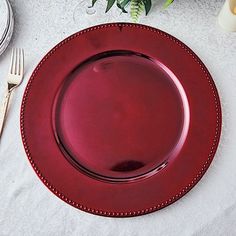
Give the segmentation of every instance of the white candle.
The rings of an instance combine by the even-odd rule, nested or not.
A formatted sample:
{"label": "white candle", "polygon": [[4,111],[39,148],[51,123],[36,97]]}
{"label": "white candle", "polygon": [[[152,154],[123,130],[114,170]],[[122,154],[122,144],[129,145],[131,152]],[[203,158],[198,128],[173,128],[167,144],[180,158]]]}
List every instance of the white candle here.
{"label": "white candle", "polygon": [[226,0],[222,9],[218,17],[218,19],[220,26],[224,29],[228,31],[236,31],[236,0]]}

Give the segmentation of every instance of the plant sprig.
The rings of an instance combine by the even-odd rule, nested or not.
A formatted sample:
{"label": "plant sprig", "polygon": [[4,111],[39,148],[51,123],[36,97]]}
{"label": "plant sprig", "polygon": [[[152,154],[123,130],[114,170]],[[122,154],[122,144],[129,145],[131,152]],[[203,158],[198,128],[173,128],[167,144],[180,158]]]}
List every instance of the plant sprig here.
{"label": "plant sprig", "polygon": [[[108,12],[116,2],[117,7],[124,13],[128,13],[127,8],[130,4],[130,11],[131,17],[133,22],[137,22],[140,15],[145,11],[146,16],[149,12],[152,6],[152,0],[107,0],[107,4],[105,12]],[[165,9],[171,4],[175,1],[173,0],[165,0],[164,6],[164,10]],[[92,0],[92,7],[98,1],[96,0]]]}

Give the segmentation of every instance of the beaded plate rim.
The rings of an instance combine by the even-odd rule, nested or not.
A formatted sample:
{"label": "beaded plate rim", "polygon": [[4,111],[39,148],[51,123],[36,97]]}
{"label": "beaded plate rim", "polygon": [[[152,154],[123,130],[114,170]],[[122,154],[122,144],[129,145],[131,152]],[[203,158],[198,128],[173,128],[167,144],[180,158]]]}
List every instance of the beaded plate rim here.
{"label": "beaded plate rim", "polygon": [[[86,212],[91,213],[96,215],[112,217],[127,217],[143,215],[149,213],[159,210],[173,203],[179,199],[192,189],[199,181],[203,176],[209,167],[213,159],[217,149],[220,140],[222,121],[222,116],[221,109],[220,100],[216,86],[207,68],[196,54],[187,46],[182,42],[173,36],[158,29],[145,25],[129,23],[124,23],[121,22],[117,23],[111,23],[94,26],[80,31],[70,36],[62,41],[49,51],[42,59],[34,70],[29,80],[24,93],[21,106],[20,119],[20,125],[22,140],[25,150],[28,159],[34,170],[43,183],[47,186],[49,190],[62,200],[75,207]],[[42,174],[39,169],[34,162],[33,158],[31,155],[30,148],[27,143],[27,139],[25,135],[24,116],[25,108],[30,88],[36,75],[39,70],[49,57],[53,55],[54,52],[73,39],[82,35],[88,32],[97,30],[110,27],[134,27],[154,32],[165,37],[170,40],[171,40],[183,49],[189,54],[193,57],[193,59],[197,62],[204,73],[205,77],[208,81],[214,96],[215,101],[216,119],[216,123],[215,136],[212,144],[210,153],[209,153],[206,161],[198,173],[186,187],[185,187],[177,194],[162,203],[152,207],[135,211],[119,212],[108,212],[101,209],[94,209],[83,205],[73,201],[66,196],[55,188]]]}

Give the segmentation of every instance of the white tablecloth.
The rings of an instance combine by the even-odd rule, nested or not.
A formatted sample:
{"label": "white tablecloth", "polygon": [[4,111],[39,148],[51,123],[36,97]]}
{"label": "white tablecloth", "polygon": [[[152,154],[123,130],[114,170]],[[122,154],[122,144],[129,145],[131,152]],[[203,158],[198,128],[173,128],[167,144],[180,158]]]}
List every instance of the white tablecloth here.
{"label": "white tablecloth", "polygon": [[[236,33],[227,33],[221,30],[217,24],[217,15],[223,4],[223,0],[207,1],[203,0],[185,1],[177,0],[165,11],[161,10],[161,1],[153,0],[154,6],[148,17],[141,18],[140,23],[157,27],[179,38],[196,52],[209,69],[219,90],[223,108],[223,130],[220,145],[213,163],[203,178],[194,189],[181,199],[163,210],[147,215],[139,217],[122,219],[106,218],[92,215],[73,208],[56,197],[43,185],[34,172],[28,161],[22,145],[19,126],[19,114],[22,95],[27,82],[34,68],[47,51],[64,38],[77,31],[95,24],[116,21],[129,21],[129,15],[122,15],[114,8],[108,15],[103,14],[99,17],[87,16],[84,10],[78,18],[78,5],[81,0],[10,0],[15,14],[15,32],[10,47],[21,47],[25,48],[26,64],[26,74],[23,84],[15,91],[4,132],[0,144],[0,235],[38,235],[77,235],[81,236],[86,235],[115,235],[119,236],[128,235],[132,236],[141,235],[155,236],[162,235],[208,235],[236,235],[236,97]],[[8,69],[10,58],[10,48],[0,57],[0,94],[2,98],[6,83],[5,77]]]}

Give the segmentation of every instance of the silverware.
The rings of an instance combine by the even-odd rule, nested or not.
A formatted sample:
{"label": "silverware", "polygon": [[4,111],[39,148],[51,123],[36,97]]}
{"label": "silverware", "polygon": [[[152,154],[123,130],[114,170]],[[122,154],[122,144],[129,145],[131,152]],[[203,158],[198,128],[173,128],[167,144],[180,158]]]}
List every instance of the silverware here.
{"label": "silverware", "polygon": [[1,136],[3,131],[3,127],[5,122],[7,112],[10,98],[13,90],[17,87],[19,86],[22,81],[24,72],[24,53],[23,49],[19,49],[16,48],[12,49],[11,62],[8,75],[7,78],[7,91],[4,100],[2,110],[0,114],[0,138]]}

